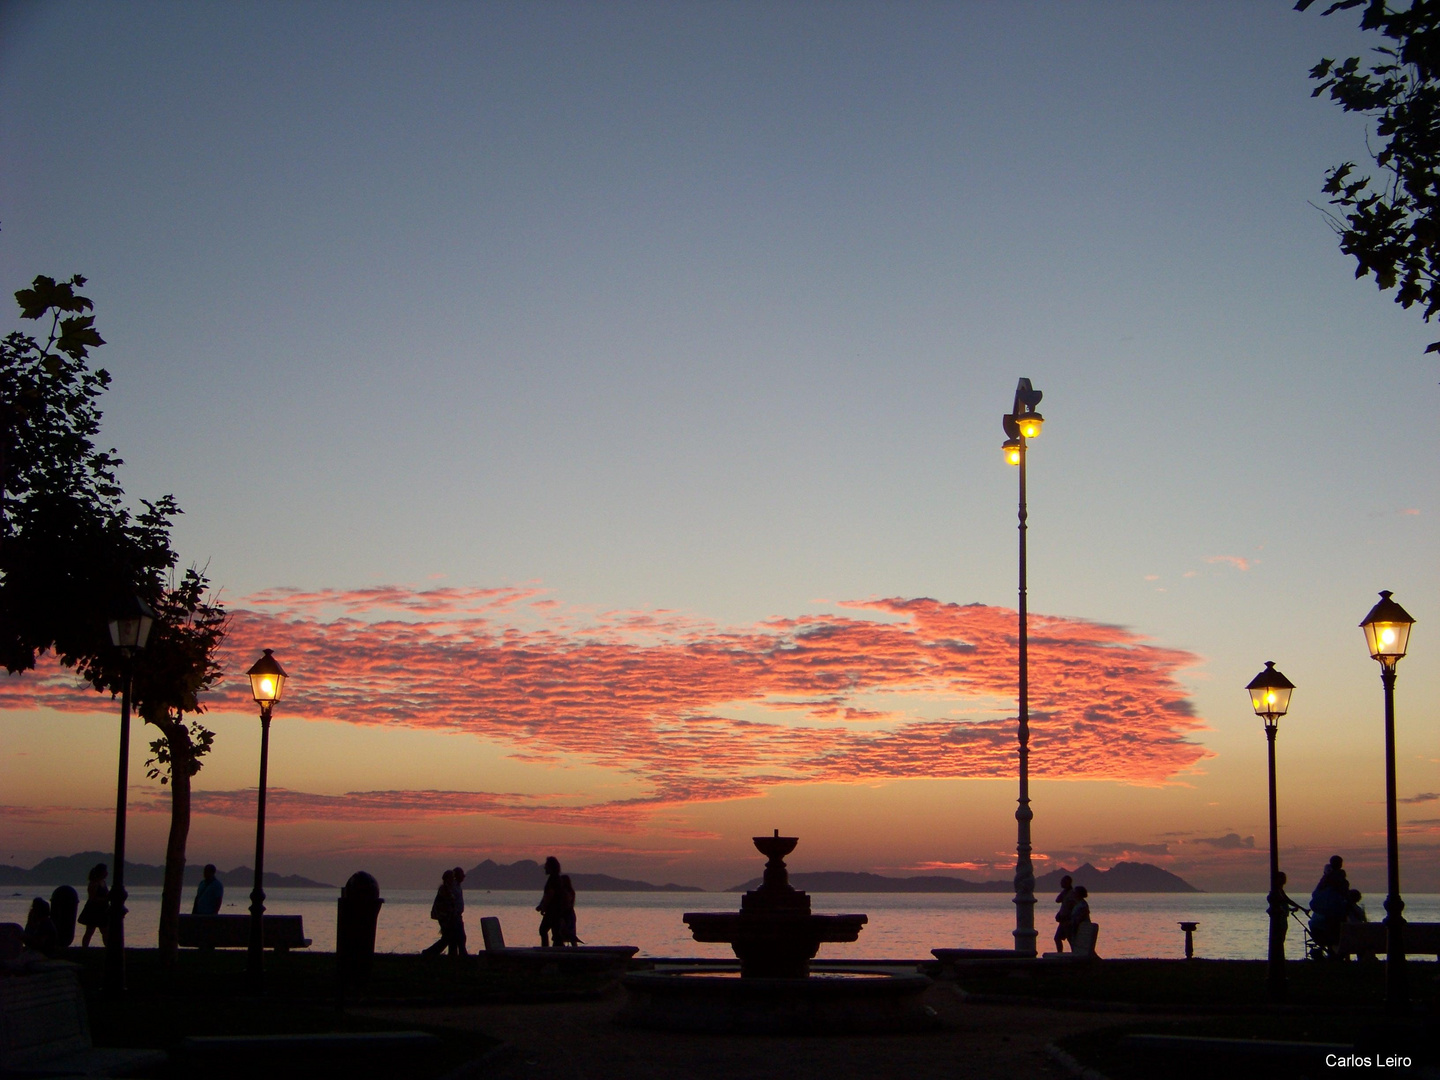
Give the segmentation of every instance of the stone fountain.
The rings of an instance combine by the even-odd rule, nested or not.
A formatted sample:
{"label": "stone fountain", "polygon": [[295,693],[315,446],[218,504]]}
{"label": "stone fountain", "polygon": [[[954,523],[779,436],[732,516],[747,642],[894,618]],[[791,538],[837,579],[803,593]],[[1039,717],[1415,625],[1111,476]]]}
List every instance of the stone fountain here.
{"label": "stone fountain", "polygon": [[741,977],[805,978],[821,944],[855,941],[868,918],[865,914],[812,915],[809,895],[790,886],[784,857],[797,847],[797,837],[781,837],[777,829],[772,837],[753,837],[754,846],[767,857],[761,888],[744,893],[739,913],[685,913],[682,920],[689,926],[696,941],[730,943],[739,960]]}
{"label": "stone fountain", "polygon": [[919,1001],[931,981],[916,970],[857,964],[826,964],[823,971],[810,967],[822,943],[854,942],[869,918],[863,914],[819,915],[812,913],[809,895],[790,886],[784,857],[796,849],[798,837],[782,837],[776,829],[773,835],[752,838],[757,849],[768,857],[761,886],[743,895],[740,912],[684,913],[683,918],[697,941],[730,943],[738,960],[738,969],[682,964],[625,976],[627,1002],[618,1019],[638,1026],[696,1032],[761,1034],[804,1033],[812,1034],[911,1031],[933,1026],[936,1014]]}

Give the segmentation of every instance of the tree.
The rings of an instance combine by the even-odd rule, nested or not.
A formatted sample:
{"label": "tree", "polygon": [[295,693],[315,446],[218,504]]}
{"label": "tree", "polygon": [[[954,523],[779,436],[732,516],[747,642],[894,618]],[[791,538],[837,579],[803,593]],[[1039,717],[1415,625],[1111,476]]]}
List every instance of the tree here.
{"label": "tree", "polygon": [[190,782],[212,744],[213,734],[190,717],[205,711],[199,697],[222,676],[216,657],[228,621],[223,607],[208,597],[209,583],[204,571],[192,567],[176,586],[169,578],[178,558],[170,543],[171,521],[181,511],[171,496],[143,503],[143,512],[131,515],[115,473],[121,458],[94,445],[102,416],[97,401],[111,380],[107,371],[89,367],[89,350],[105,344],[95,328],[92,301],[76,292],[86,281],[78,274],[65,283],[41,275],[15,295],[23,318],[51,321],[46,343],[16,331],[0,341],[0,628],[0,658],[12,675],[33,669],[39,656],[52,651],[62,665],[75,669],[98,690],[119,694],[125,673],[106,632],[109,615],[126,595],[141,595],[157,613],[148,644],[133,664],[132,700],[136,713],[162,733],[151,745],[150,774],[172,788],[172,822],[167,847],[160,933],[161,954],[172,962],[178,950],[178,918],[190,817]]}
{"label": "tree", "polygon": [[[1406,309],[1420,304],[1425,322],[1440,312],[1440,0],[1414,0],[1403,10],[1392,9],[1384,0],[1336,0],[1323,15],[1364,6],[1360,28],[1378,31],[1390,44],[1376,47],[1377,61],[1362,69],[1358,56],[1340,62],[1324,57],[1309,74],[1318,84],[1311,96],[1326,94],[1346,111],[1372,117],[1381,146],[1371,154],[1384,175],[1378,178],[1357,175],[1354,161],[1329,169],[1323,189],[1338,212],[1325,211],[1344,253],[1356,258],[1356,279],[1373,275],[1381,292],[1395,290],[1394,301]],[[1315,0],[1298,0],[1295,10],[1306,11]],[[1425,352],[1440,352],[1440,342],[1433,342]]]}
{"label": "tree", "polygon": [[200,694],[212,687],[224,674],[216,658],[229,619],[222,605],[208,595],[210,584],[203,570],[191,567],[178,586],[166,591],[157,607],[151,640],[135,672],[133,693],[140,716],[160,730],[162,736],[149,744],[153,756],[147,763],[148,775],[171,788],[171,820],[167,843],[158,939],[163,964],[173,965],[179,954],[178,928],[190,818],[191,778],[202,768],[201,758],[211,749],[214,733],[189,717],[205,712]]}

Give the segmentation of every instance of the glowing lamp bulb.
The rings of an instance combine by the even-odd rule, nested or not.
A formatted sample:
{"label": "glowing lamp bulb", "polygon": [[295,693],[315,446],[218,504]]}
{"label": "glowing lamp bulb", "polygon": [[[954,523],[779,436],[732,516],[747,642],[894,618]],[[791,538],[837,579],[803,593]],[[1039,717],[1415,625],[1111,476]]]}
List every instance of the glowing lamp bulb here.
{"label": "glowing lamp bulb", "polygon": [[1020,417],[1018,424],[1021,434],[1028,439],[1037,437],[1040,433],[1042,426],[1042,418],[1037,414]]}
{"label": "glowing lamp bulb", "polygon": [[1380,639],[1383,644],[1388,645],[1393,645],[1397,637],[1395,630],[1391,627],[1387,627],[1380,633]]}
{"label": "glowing lamp bulb", "polygon": [[267,709],[281,698],[286,675],[283,669],[273,657],[271,650],[266,649],[264,655],[246,673],[250,680],[253,696],[257,703]]}
{"label": "glowing lamp bulb", "polygon": [[1272,726],[1279,717],[1286,714],[1294,686],[1282,673],[1275,669],[1273,662],[1267,662],[1264,670],[1255,677],[1247,687],[1254,712],[1267,721],[1267,727]]}

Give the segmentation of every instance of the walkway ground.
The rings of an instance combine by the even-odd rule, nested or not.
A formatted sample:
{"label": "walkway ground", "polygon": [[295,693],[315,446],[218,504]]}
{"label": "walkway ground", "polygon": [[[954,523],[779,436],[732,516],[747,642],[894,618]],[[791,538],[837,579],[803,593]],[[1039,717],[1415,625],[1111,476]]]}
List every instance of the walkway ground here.
{"label": "walkway ground", "polygon": [[503,1080],[695,1080],[862,1080],[964,1076],[969,1080],[1064,1077],[1071,1075],[1047,1054],[1048,1044],[1069,1034],[1115,1025],[1115,1015],[1023,1007],[965,1003],[952,985],[937,985],[928,992],[927,1003],[938,1012],[940,1027],[931,1033],[909,1035],[832,1037],[720,1037],[644,1031],[620,1026],[612,1021],[624,998],[618,987],[597,1000],[568,1003],[365,1009],[363,1014],[403,1026],[447,1027],[482,1032],[505,1042],[474,1075]]}

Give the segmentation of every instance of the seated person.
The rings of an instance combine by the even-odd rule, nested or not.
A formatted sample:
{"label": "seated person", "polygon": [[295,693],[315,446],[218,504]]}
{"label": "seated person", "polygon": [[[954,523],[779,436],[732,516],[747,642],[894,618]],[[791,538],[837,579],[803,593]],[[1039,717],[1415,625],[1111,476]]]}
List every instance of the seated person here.
{"label": "seated person", "polygon": [[22,935],[22,950],[41,954],[47,957],[54,957],[59,954],[58,933],[51,917],[50,906],[44,899],[38,897],[33,900]]}
{"label": "seated person", "polygon": [[198,915],[214,915],[220,912],[223,900],[223,884],[216,876],[216,868],[214,864],[207,864],[203,870],[202,880],[199,884],[192,908],[192,913]]}

